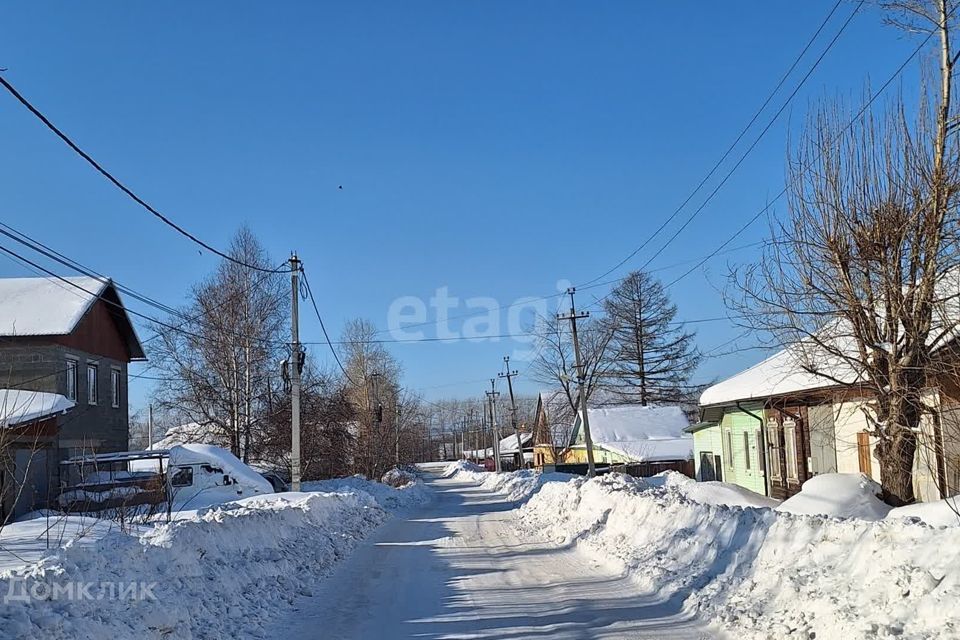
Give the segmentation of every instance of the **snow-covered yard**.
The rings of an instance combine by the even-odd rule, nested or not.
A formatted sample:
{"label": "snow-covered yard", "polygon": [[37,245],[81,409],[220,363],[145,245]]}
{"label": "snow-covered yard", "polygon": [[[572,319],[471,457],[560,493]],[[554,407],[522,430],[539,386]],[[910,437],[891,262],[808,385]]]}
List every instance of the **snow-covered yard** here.
{"label": "snow-covered yard", "polygon": [[122,534],[114,523],[76,517],[52,519],[58,528],[49,530],[58,548],[47,550],[47,520],[43,518],[7,525],[0,536],[0,544],[16,553],[0,573],[0,638],[224,638],[240,634],[257,637],[261,628],[299,597],[308,594],[331,566],[388,517],[388,511],[423,503],[430,495],[419,480],[398,489],[356,478],[310,484],[308,491],[254,496],[213,507],[178,513],[173,522],[144,525]]}

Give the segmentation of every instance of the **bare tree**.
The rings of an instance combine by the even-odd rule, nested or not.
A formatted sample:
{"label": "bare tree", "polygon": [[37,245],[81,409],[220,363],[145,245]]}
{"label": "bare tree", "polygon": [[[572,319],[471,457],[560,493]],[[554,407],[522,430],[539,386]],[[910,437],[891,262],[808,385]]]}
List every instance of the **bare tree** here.
{"label": "bare tree", "polygon": [[[276,367],[286,354],[285,337],[288,297],[287,285],[281,274],[263,272],[224,260],[213,274],[194,288],[189,304],[163,325],[155,325],[154,330],[159,337],[153,357],[154,364],[164,376],[157,390],[158,409],[181,412],[192,421],[210,426],[228,441],[234,454],[246,461],[253,447],[258,414],[265,411],[272,378],[280,377]],[[266,269],[274,267],[262,246],[245,226],[238,231],[230,246],[230,255],[243,263]]]}
{"label": "bare tree", "polygon": [[[572,340],[567,323],[554,317],[541,319],[538,324],[539,336],[536,354],[530,365],[531,378],[563,393],[572,413],[576,413],[578,390],[576,365]],[[578,332],[584,367],[585,398],[589,399],[604,384],[604,380],[612,365],[608,352],[612,335],[608,324],[591,318],[579,323]]]}
{"label": "bare tree", "polygon": [[897,505],[914,501],[913,474],[923,416],[933,410],[923,392],[944,376],[957,378],[941,347],[955,334],[957,281],[945,287],[945,276],[957,263],[958,150],[951,96],[956,55],[950,47],[957,3],[945,0],[885,3],[890,21],[938,42],[937,83],[923,82],[919,105],[912,113],[900,97],[883,109],[852,114],[840,104],[827,104],[811,117],[805,132],[794,148],[789,168],[789,214],[785,221],[772,223],[775,241],[768,244],[762,262],[736,273],[733,300],[751,327],[767,331],[779,344],[791,345],[799,366],[829,383],[863,395],[879,461],[885,501]]}
{"label": "bare tree", "polygon": [[612,337],[609,355],[612,361],[607,384],[622,398],[645,406],[650,403],[678,403],[688,400],[689,382],[701,359],[694,343],[695,334],[674,323],[678,308],[670,300],[659,281],[642,271],[634,271],[625,277],[604,301],[605,319]]}

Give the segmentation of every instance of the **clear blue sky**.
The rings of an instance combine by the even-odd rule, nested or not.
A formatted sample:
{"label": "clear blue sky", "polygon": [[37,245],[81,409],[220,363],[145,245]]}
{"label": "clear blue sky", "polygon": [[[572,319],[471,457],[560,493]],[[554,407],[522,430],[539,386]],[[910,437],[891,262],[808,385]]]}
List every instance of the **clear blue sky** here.
{"label": "clear blue sky", "polygon": [[[158,208],[212,244],[223,246],[239,224],[248,223],[279,261],[295,248],[303,259],[333,334],[348,318],[362,316],[385,328],[388,306],[400,295],[427,299],[441,286],[457,297],[489,296],[506,305],[520,297],[552,294],[559,279],[583,282],[604,272],[637,246],[687,195],[736,135],[833,5],[834,0],[687,2],[356,2],[7,3],[0,24],[0,64],[9,80],[91,153]],[[193,282],[213,268],[216,261],[155,220],[102,179],[4,93],[0,98],[0,203],[2,220],[126,284],[171,304],[179,304]],[[783,187],[787,134],[819,96],[840,94],[857,97],[868,80],[881,84],[918,44],[882,24],[877,9],[865,6],[779,122],[700,217],[651,266],[665,266],[706,255]],[[516,344],[501,342],[423,343],[391,347],[406,368],[406,383],[433,397],[477,394]],[[752,259],[756,248],[719,257],[671,289],[683,320],[725,315],[719,290],[728,263]],[[761,352],[747,352],[707,361],[696,379],[727,375],[753,363]],[[699,343],[707,351],[740,333],[728,321],[698,325]],[[845,1],[788,86],[793,87],[855,5]],[[303,339],[321,339],[315,319],[304,315]],[[742,245],[764,237],[762,221],[733,244]],[[0,258],[0,277],[29,273]],[[142,404],[149,383],[138,381],[131,395]],[[642,263],[652,252],[647,249],[618,273]],[[680,275],[686,267],[661,271],[664,280]],[[911,69],[904,88],[913,92],[917,74]],[[520,390],[537,388],[521,377]]]}

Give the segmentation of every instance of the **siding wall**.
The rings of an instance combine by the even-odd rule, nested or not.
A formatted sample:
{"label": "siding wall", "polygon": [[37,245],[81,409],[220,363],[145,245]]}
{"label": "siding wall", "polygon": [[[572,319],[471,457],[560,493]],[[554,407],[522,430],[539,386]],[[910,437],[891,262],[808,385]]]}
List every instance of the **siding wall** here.
{"label": "siding wall", "polygon": [[[834,404],[837,464],[838,472],[843,473],[860,473],[859,455],[857,441],[857,434],[866,430],[870,427],[862,410],[863,402],[858,400],[849,400]],[[876,444],[876,439],[870,436],[871,477],[880,483],[880,466],[874,455]]]}
{"label": "siding wall", "polygon": [[[760,465],[759,444],[757,440],[757,433],[761,426],[760,422],[754,417],[740,410],[733,409],[725,412],[721,424],[721,433],[723,449],[723,459],[724,481],[736,484],[760,494],[765,494],[765,477]],[[762,417],[764,411],[760,405],[744,407]],[[750,461],[749,468],[747,468],[748,455]],[[746,448],[744,434],[746,434],[747,447]]]}

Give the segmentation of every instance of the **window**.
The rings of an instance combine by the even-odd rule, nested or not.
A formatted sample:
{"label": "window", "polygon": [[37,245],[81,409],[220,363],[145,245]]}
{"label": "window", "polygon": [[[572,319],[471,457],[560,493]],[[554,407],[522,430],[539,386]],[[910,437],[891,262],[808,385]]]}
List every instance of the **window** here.
{"label": "window", "polygon": [[786,476],[788,480],[797,481],[799,480],[797,465],[797,458],[795,428],[795,422],[792,420],[784,420],[784,443],[786,462]]}
{"label": "window", "polygon": [[171,486],[176,487],[185,487],[192,486],[193,482],[193,468],[190,466],[182,466],[177,468],[177,470],[171,478]]}
{"label": "window", "polygon": [[745,469],[750,470],[751,468],[751,464],[750,441],[748,432],[743,432],[744,459],[745,461]]}
{"label": "window", "polygon": [[732,431],[728,430],[724,432],[725,442],[724,451],[725,459],[725,463],[731,468],[733,464],[733,446]]}
{"label": "window", "polygon": [[120,390],[121,372],[116,369],[111,369],[111,406],[118,409],[120,405]]}
{"label": "window", "polygon": [[87,396],[88,404],[92,405],[96,405],[98,401],[98,366],[95,364],[87,364]]}
{"label": "window", "polygon": [[66,359],[66,394],[69,399],[75,401],[77,400],[78,367],[78,361],[73,359]]}
{"label": "window", "polygon": [[770,450],[770,478],[779,480],[782,476],[781,469],[780,441],[779,436],[779,428],[775,419],[771,419],[767,425],[767,434],[768,446]]}

